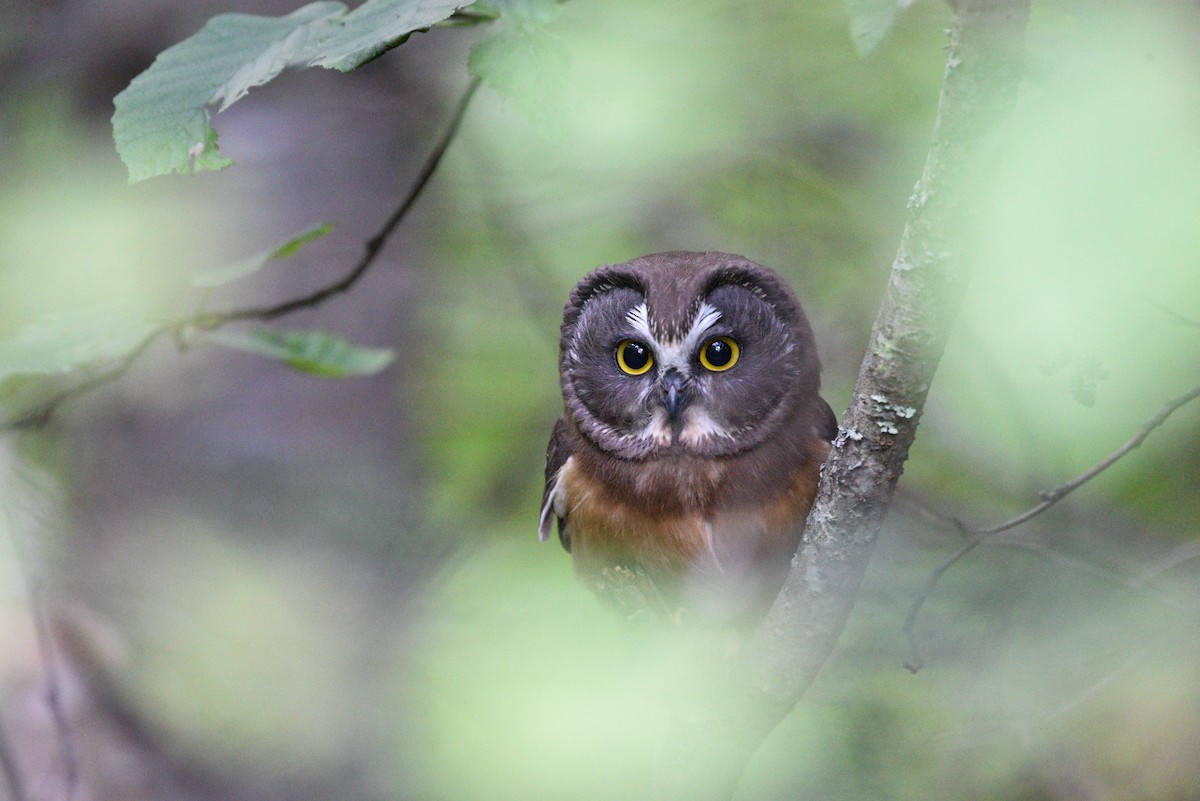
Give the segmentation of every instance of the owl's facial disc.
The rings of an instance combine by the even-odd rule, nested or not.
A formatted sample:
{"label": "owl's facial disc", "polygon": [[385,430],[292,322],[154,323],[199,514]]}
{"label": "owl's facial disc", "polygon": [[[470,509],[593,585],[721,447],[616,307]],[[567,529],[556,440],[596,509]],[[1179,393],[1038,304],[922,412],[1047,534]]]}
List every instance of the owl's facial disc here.
{"label": "owl's facial disc", "polygon": [[811,330],[796,297],[775,272],[730,254],[671,252],[598,268],[578,282],[564,311],[559,363],[564,403],[564,418],[582,437],[609,456],[627,460],[728,457],[750,451],[792,426],[811,425],[823,405],[817,396],[820,369]]}
{"label": "owl's facial disc", "polygon": [[598,447],[618,457],[636,460],[688,455],[708,457],[732,455],[759,444],[785,423],[806,365],[788,319],[755,284],[723,283],[702,288],[693,302],[683,301],[674,282],[645,286],[626,277],[586,296],[565,319],[561,369],[567,411],[581,432]]}
{"label": "owl's facial disc", "polygon": [[[659,337],[650,324],[647,306],[644,302],[635,305],[625,317],[638,339],[624,341],[620,347],[627,347],[626,343],[634,342],[650,351],[656,369],[653,382],[639,397],[643,409],[649,409],[649,415],[641,415],[645,422],[635,436],[660,446],[668,446],[677,442],[695,447],[712,438],[733,439],[734,433],[708,406],[704,374],[723,372],[735,366],[740,348],[731,336],[712,336],[711,332],[722,319],[721,312],[706,302],[701,304],[684,336],[677,338]],[[625,373],[638,374],[626,369],[622,360],[627,351],[619,349],[617,357]]]}

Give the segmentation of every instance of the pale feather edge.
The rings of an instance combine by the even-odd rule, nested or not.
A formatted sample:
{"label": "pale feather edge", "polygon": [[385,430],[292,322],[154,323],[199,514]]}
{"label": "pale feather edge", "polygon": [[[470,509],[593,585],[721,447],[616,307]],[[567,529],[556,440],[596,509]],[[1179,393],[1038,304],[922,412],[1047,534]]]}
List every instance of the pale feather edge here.
{"label": "pale feather edge", "polygon": [[561,498],[562,483],[564,472],[573,457],[569,457],[555,474],[540,513],[538,529],[538,538],[540,542],[548,542],[550,535],[551,517],[561,520],[565,512],[565,498]]}

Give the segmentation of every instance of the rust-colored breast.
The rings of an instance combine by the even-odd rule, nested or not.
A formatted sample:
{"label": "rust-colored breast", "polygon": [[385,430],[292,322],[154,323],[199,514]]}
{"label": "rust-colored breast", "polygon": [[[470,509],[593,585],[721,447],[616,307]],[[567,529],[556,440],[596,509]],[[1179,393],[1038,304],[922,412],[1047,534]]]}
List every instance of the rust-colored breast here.
{"label": "rust-colored breast", "polygon": [[[649,494],[632,492],[620,497],[575,457],[567,461],[560,476],[566,522],[576,571],[583,581],[594,585],[606,568],[635,563],[671,585],[722,584],[722,592],[736,592],[742,583],[747,594],[773,594],[797,545],[815,494],[820,468],[829,447],[821,442],[809,457],[755,502],[723,503],[719,484],[695,495],[696,503],[664,505]],[[741,477],[720,471],[719,481],[737,481]],[[761,575],[773,576],[764,585]]]}
{"label": "rust-colored breast", "polygon": [[633,561],[656,573],[684,573],[694,558],[708,548],[704,517],[698,511],[665,513],[656,507],[647,507],[637,502],[637,497],[615,498],[601,482],[587,473],[574,458],[564,465],[561,479],[566,505],[566,519],[576,571],[584,578],[597,574],[604,568]]}

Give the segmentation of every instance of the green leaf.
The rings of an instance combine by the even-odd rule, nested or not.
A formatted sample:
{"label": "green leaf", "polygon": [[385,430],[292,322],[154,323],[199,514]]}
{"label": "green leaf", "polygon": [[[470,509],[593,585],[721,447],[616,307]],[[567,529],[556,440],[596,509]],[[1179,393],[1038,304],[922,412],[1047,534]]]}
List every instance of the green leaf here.
{"label": "green leaf", "polygon": [[211,341],[228,348],[257,354],[281,361],[295,369],[323,377],[338,378],[372,375],[381,371],[393,361],[395,354],[391,349],[362,348],[322,331],[295,331],[281,332],[268,329],[261,329],[247,333],[216,332],[207,336]]}
{"label": "green leaf", "polygon": [[264,251],[236,262],[193,274],[190,281],[195,288],[210,289],[230,283],[257,273],[270,261],[288,258],[293,256],[309,243],[330,233],[333,229],[332,223],[324,223],[306,231],[268,251]]}
{"label": "green leaf", "polygon": [[860,56],[865,57],[871,54],[887,37],[899,19],[900,12],[911,5],[912,0],[845,0],[847,14],[849,18],[851,38],[856,50]]}
{"label": "green leaf", "polygon": [[289,258],[297,253],[306,245],[331,233],[334,228],[332,223],[326,222],[312,228],[283,243],[270,253],[270,259],[280,259]]}
{"label": "green leaf", "polygon": [[128,307],[106,306],[48,315],[22,328],[11,338],[0,342],[0,382],[16,376],[47,376],[60,375],[90,364],[111,361],[125,357],[157,329],[157,325]]}
{"label": "green leaf", "polygon": [[207,170],[219,170],[233,163],[218,152],[216,131],[210,125],[209,106],[226,109],[253,88],[271,80],[286,68],[320,66],[349,71],[403,42],[413,31],[426,28],[450,16],[463,0],[370,0],[350,13],[341,2],[313,2],[284,17],[270,17],[241,14],[224,14],[213,17],[198,33],[161,53],[153,64],[116,97],[112,123],[116,147],[129,172],[131,183],[172,172],[187,174]]}
{"label": "green leaf", "polygon": [[331,68],[345,72],[362,65],[404,42],[412,32],[425,29],[449,17],[458,8],[470,4],[462,0],[369,0],[338,23],[330,36],[318,42],[309,55],[309,64]]}
{"label": "green leaf", "polygon": [[556,116],[561,114],[570,59],[561,41],[547,30],[547,25],[557,17],[561,5],[559,0],[493,0],[484,7],[500,14],[501,23],[471,49],[468,59],[468,71],[512,101],[534,123],[549,127],[559,122]]}
{"label": "green leaf", "polygon": [[346,9],[339,2],[314,2],[280,19],[238,14],[223,14],[212,18],[198,33],[161,53],[153,64],[116,97],[113,130],[118,152],[129,170],[131,183],[173,171],[185,173],[221,168],[232,163],[218,154],[216,133],[209,125],[208,106],[220,103],[225,109],[254,86],[269,81],[301,53],[318,26],[328,26],[332,18]]}

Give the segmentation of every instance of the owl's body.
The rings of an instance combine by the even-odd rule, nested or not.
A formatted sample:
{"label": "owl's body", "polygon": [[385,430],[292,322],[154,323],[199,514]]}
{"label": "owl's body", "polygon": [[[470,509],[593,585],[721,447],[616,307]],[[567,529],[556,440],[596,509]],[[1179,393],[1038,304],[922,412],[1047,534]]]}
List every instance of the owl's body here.
{"label": "owl's body", "polygon": [[648,576],[669,613],[682,608],[718,620],[760,615],[776,592],[799,541],[837,421],[819,394],[819,367],[811,331],[795,296],[777,274],[750,261],[729,254],[672,252],[595,270],[579,282],[564,312],[560,361],[564,407],[548,449],[540,535],[544,540],[557,519],[561,542],[572,554],[578,576],[602,592],[617,568]]}

